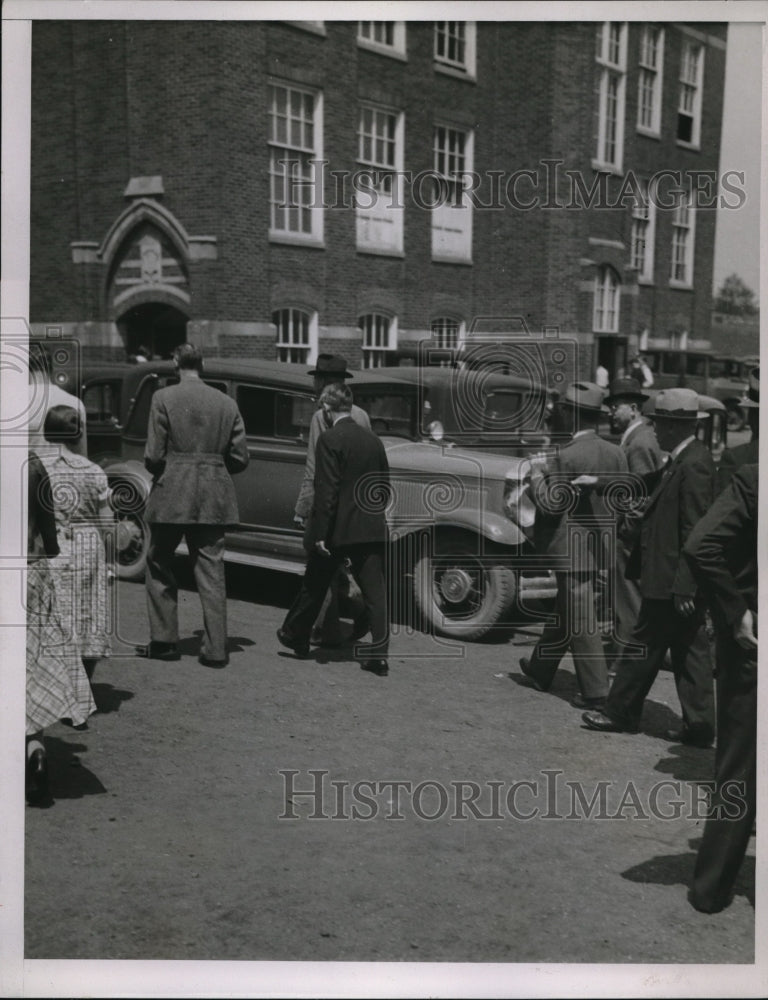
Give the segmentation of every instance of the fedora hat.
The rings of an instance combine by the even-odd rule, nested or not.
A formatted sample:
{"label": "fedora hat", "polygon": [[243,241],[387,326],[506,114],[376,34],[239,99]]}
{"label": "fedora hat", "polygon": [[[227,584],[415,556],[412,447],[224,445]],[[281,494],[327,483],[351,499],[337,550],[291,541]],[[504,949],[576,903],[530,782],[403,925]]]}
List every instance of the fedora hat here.
{"label": "fedora hat", "polygon": [[749,372],[747,392],[745,398],[740,401],[740,406],[748,408],[759,408],[760,387],[759,378],[759,367],[755,367]]}
{"label": "fedora hat", "polygon": [[615,378],[610,384],[609,392],[604,401],[608,405],[621,399],[635,400],[639,402],[645,402],[650,397],[640,389],[639,383],[634,378],[628,377]]}
{"label": "fedora hat", "polygon": [[347,369],[347,362],[345,358],[339,355],[327,354],[319,354],[317,360],[315,369],[310,370],[307,374],[311,376],[318,375],[333,375],[342,378],[351,378],[354,376]]}
{"label": "fedora hat", "polygon": [[702,419],[709,416],[708,412],[699,409],[699,397],[695,391],[684,388],[670,388],[661,390],[657,393],[651,410],[648,416],[652,419],[691,420]]}
{"label": "fedora hat", "polygon": [[605,395],[605,391],[595,383],[589,382],[577,382],[568,386],[563,396],[557,401],[557,405],[568,405],[587,412],[602,412]]}

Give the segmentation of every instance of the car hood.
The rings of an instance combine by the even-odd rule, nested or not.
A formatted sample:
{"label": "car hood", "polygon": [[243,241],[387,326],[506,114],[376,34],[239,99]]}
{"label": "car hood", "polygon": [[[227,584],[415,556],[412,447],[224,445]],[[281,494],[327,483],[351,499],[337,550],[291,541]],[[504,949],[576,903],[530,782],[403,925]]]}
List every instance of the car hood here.
{"label": "car hood", "polygon": [[508,478],[517,478],[525,459],[428,442],[417,442],[405,441],[401,438],[383,438],[391,471],[406,470],[428,475],[451,474],[479,477],[503,481]]}

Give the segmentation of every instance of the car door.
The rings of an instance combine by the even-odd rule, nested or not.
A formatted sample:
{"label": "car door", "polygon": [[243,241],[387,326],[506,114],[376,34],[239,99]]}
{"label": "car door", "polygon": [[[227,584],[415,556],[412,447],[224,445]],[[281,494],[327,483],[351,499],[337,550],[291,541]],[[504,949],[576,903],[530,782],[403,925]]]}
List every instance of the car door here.
{"label": "car door", "polygon": [[96,463],[109,459],[119,457],[121,453],[121,437],[119,421],[120,414],[122,377],[110,376],[86,381],[82,388],[82,400],[85,407],[89,458]]}

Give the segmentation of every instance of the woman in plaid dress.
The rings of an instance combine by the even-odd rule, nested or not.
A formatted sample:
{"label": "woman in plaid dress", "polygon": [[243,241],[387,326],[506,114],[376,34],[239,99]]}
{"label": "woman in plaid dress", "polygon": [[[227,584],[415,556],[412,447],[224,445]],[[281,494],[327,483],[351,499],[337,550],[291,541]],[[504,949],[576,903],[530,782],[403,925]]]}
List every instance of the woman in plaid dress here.
{"label": "woman in plaid dress", "polygon": [[48,797],[48,768],[43,739],[43,729],[65,717],[75,725],[83,724],[95,708],[89,682],[81,661],[77,644],[64,628],[58,610],[48,560],[59,553],[50,483],[43,464],[34,452],[30,452],[28,466],[28,538],[26,672],[26,724],[27,746],[26,790],[29,802],[40,802]]}
{"label": "woman in plaid dress", "polygon": [[51,483],[60,554],[49,562],[59,607],[69,629],[75,635],[87,674],[91,678],[97,662],[110,652],[109,577],[105,548],[113,518],[108,498],[109,490],[106,474],[100,467],[73,450],[79,438],[79,417],[76,411],[66,406],[51,407],[45,419],[45,439],[57,447],[41,456]]}

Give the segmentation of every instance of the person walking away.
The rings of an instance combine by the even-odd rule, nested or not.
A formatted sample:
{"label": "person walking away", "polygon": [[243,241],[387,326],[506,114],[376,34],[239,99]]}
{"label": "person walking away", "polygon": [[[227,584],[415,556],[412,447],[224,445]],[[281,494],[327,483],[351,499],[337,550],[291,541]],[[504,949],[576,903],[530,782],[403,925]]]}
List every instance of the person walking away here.
{"label": "person walking away", "polygon": [[725,449],[722,454],[718,468],[718,493],[722,491],[730,482],[736,471],[744,464],[759,463],[759,400],[760,396],[759,387],[759,367],[755,367],[749,374],[747,397],[739,404],[747,410],[747,416],[751,432],[751,441],[731,449]]}
{"label": "person walking away", "polygon": [[233,399],[202,381],[203,361],[201,349],[188,342],[177,347],[173,356],[180,383],[158,390],[152,398],[144,463],[154,477],[144,516],[150,524],[150,542],[147,560],[146,590],[151,639],[147,646],[136,647],[138,656],[170,661],[181,659],[178,647],[178,590],[172,567],[173,554],[182,537],[186,540],[203,611],[204,629],[198,662],[213,668],[228,665],[224,555],[224,528],[238,524],[239,514],[232,476],[246,469],[249,459],[245,431],[240,413]]}
{"label": "person walking away", "polygon": [[[629,472],[640,479],[655,473],[662,467],[663,457],[652,426],[642,414],[642,404],[650,398],[641,390],[635,379],[626,377],[614,380],[605,401],[611,412],[612,429],[622,434],[619,445],[625,456]],[[640,592],[635,581],[627,579],[625,574],[630,553],[626,543],[618,536],[616,552],[616,565],[611,574],[613,579],[613,633],[608,648],[610,666],[615,667],[620,655],[621,646],[628,642],[637,620],[641,601]]]}
{"label": "person walking away", "polygon": [[698,395],[690,389],[677,388],[660,391],[656,397],[653,418],[659,446],[671,455],[640,519],[638,535],[629,560],[627,576],[639,580],[641,607],[630,641],[645,650],[639,657],[626,650],[620,661],[606,702],[602,710],[583,713],[583,720],[589,729],[607,732],[638,732],[644,701],[669,651],[683,718],[682,729],[666,733],[669,740],[699,747],[710,747],[715,733],[713,676],[709,645],[703,626],[705,611],[696,583],[681,552],[692,529],[713,502],[715,485],[715,466],[707,448],[696,438],[697,419],[707,418],[706,411],[699,411]]}
{"label": "person walking away", "polygon": [[44,742],[44,728],[63,719],[69,719],[74,726],[81,726],[96,709],[88,679],[72,636],[65,630],[59,614],[54,584],[47,563],[59,554],[51,484],[42,462],[31,450],[28,457],[27,554],[26,704],[26,798],[30,805],[45,805],[51,802],[49,768]]}
{"label": "person walking away", "polygon": [[323,390],[319,401],[333,426],[322,434],[318,442],[313,505],[305,533],[305,547],[308,553],[307,567],[299,594],[277,633],[278,641],[301,656],[308,656],[310,632],[333,576],[344,561],[349,559],[353,574],[361,589],[371,630],[371,643],[365,647],[357,646],[355,652],[362,651],[362,668],[384,677],[388,672],[387,656],[389,636],[388,610],[384,569],[388,531],[385,512],[389,494],[389,469],[385,450],[378,436],[357,424],[351,417],[352,393],[345,384],[331,384]]}
{"label": "person walking away", "polygon": [[722,910],[728,903],[751,836],[756,814],[757,662],[757,558],[758,464],[747,464],[737,471],[732,481],[691,532],[682,553],[703,590],[713,618],[716,638],[717,741],[715,756],[715,787],[695,866],[689,900],[696,909],[710,914]]}
{"label": "person walking away", "polygon": [[[317,443],[321,435],[328,427],[326,414],[319,405],[310,422],[307,455],[304,474],[296,504],[294,520],[303,529],[312,510],[314,495],[314,480]],[[313,629],[311,640],[322,646],[331,647],[340,646],[343,640],[340,621],[339,600],[339,588],[344,569],[340,568],[338,573],[332,579],[326,599]],[[307,373],[312,376],[315,395],[318,400],[324,388],[328,385],[341,383],[354,376],[347,369],[347,363],[342,356],[330,354],[319,354],[317,360],[316,367]],[[371,429],[368,413],[353,403],[350,415],[357,424],[367,430]],[[370,626],[362,615],[353,624],[352,639],[363,638]]]}
{"label": "person walking away", "polygon": [[638,354],[631,359],[630,376],[639,384],[641,388],[649,388],[653,386],[654,380],[652,373],[644,358]]}
{"label": "person walking away", "polygon": [[110,611],[110,581],[113,575],[106,556],[109,548],[111,562],[114,515],[109,502],[109,487],[106,473],[97,465],[73,450],[80,436],[79,415],[68,406],[54,406],[47,414],[44,427],[46,441],[57,448],[56,453],[48,452],[42,459],[51,485],[60,554],[48,561],[60,612],[74,634],[87,675],[91,680],[98,660],[110,655],[111,616]]}
{"label": "person walking away", "polygon": [[32,343],[29,349],[29,377],[30,399],[28,431],[28,446],[40,459],[48,452],[56,453],[58,449],[49,445],[45,439],[44,428],[45,418],[49,410],[55,406],[67,406],[75,410],[79,417],[79,425],[80,432],[78,438],[69,442],[72,451],[85,457],[88,455],[86,413],[84,404],[78,397],[67,392],[56,383],[52,376],[52,368],[50,356],[44,346],[38,343]]}
{"label": "person walking away", "polygon": [[[555,406],[553,417],[556,430],[573,434],[573,439],[550,460],[535,455],[532,461],[531,492],[537,511],[534,527],[534,544],[539,552],[553,557],[557,586],[557,621],[546,626],[529,659],[521,658],[520,669],[536,689],[543,692],[550,688],[563,656],[570,648],[580,692],[572,701],[574,707],[590,707],[603,705],[608,689],[607,669],[595,609],[595,578],[604,548],[596,518],[607,518],[608,512],[600,497],[601,489],[627,471],[626,459],[619,447],[600,438],[595,431],[603,413],[604,391],[592,382],[571,384]],[[578,489],[578,499],[569,514],[558,513],[564,490]]]}

